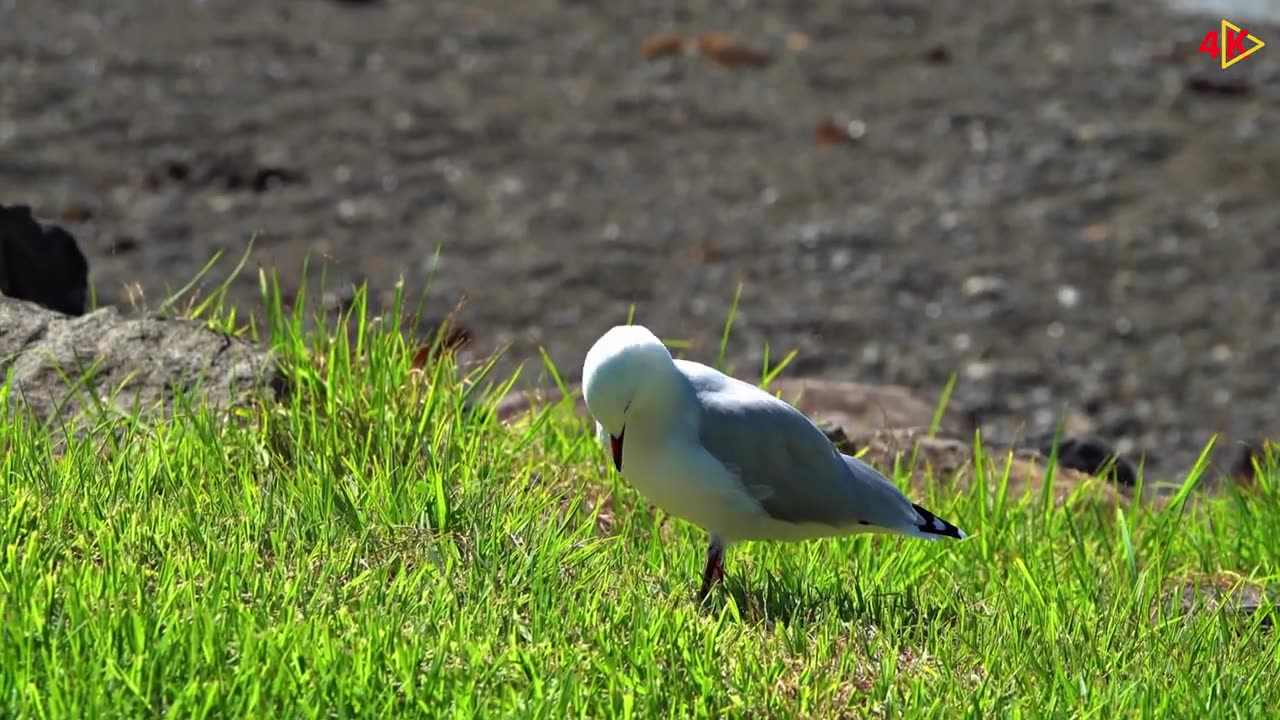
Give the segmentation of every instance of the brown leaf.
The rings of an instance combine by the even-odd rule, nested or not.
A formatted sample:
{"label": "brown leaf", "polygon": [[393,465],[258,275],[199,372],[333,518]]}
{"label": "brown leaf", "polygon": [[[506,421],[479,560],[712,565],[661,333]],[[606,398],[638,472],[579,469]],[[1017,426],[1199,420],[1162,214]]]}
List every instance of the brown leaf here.
{"label": "brown leaf", "polygon": [[1100,242],[1109,238],[1112,233],[1110,225],[1103,223],[1095,223],[1086,227],[1083,232],[1085,239],[1091,242]]}
{"label": "brown leaf", "polygon": [[642,44],[642,52],[645,60],[652,60],[661,57],[681,54],[684,50],[685,40],[682,34],[673,30],[664,33],[660,33],[647,37]]}
{"label": "brown leaf", "polygon": [[93,212],[88,206],[78,203],[71,203],[63,211],[62,215],[64,220],[71,222],[85,222],[89,220],[93,217]]}
{"label": "brown leaf", "polygon": [[709,264],[717,261],[721,258],[721,254],[715,246],[708,242],[704,241],[695,246],[695,259],[698,264]]}
{"label": "brown leaf", "polygon": [[811,45],[811,39],[806,34],[798,32],[793,32],[788,35],[786,41],[787,47],[794,52],[802,52],[808,49]]}
{"label": "brown leaf", "polygon": [[763,51],[739,44],[731,37],[724,33],[707,33],[699,36],[697,42],[699,51],[707,58],[723,66],[731,68],[762,68],[771,62],[770,56]]}
{"label": "brown leaf", "polygon": [[858,121],[854,121],[846,123],[840,123],[832,119],[828,118],[819,125],[815,131],[815,141],[820,146],[833,146],[852,143],[862,137],[865,133],[865,125]]}
{"label": "brown leaf", "polygon": [[449,327],[439,342],[420,346],[414,353],[410,369],[422,370],[434,359],[442,354],[456,352],[470,343],[474,337],[469,329],[453,324],[453,318],[445,320]]}

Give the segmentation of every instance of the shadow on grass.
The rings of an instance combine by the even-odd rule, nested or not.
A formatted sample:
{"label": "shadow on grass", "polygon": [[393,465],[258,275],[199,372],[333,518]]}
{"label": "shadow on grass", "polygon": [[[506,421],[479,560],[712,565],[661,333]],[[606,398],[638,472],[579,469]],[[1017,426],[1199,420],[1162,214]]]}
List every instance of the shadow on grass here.
{"label": "shadow on grass", "polygon": [[[956,617],[956,609],[942,604],[923,602],[917,591],[892,592],[864,589],[856,585],[844,586],[828,581],[819,586],[807,585],[802,579],[753,574],[751,578],[727,576],[722,584],[715,588],[702,605],[705,612],[720,613],[731,598],[738,608],[741,619],[746,623],[779,622],[789,625],[826,622],[833,618],[859,625],[892,625],[900,632],[911,632],[914,628],[926,633],[928,629],[950,624]],[[691,585],[688,594],[691,602],[697,602],[695,588]]]}

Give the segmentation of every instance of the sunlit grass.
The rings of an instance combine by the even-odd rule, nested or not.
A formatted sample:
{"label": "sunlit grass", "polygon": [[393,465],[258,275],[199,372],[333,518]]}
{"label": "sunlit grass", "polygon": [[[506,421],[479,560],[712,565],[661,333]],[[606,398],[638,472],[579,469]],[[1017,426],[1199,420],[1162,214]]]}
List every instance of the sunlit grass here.
{"label": "sunlit grass", "polygon": [[[27,421],[0,428],[0,607],[4,620],[0,713],[3,717],[810,717],[1272,717],[1280,702],[1280,654],[1269,606],[1249,615],[1225,608],[1182,614],[1168,596],[1180,578],[1205,574],[1230,587],[1273,584],[1280,547],[1280,474],[1268,463],[1256,489],[1190,505],[1187,492],[1160,508],[1137,505],[1123,511],[1064,510],[1043,494],[1015,497],[997,473],[960,494],[929,486],[927,504],[971,533],[969,541],[933,543],[881,536],[787,545],[745,544],[729,552],[727,585],[703,608],[694,602],[706,538],[695,528],[655,512],[616,476],[570,399],[507,427],[491,412],[511,378],[494,378],[489,365],[463,371],[446,352],[424,367],[393,321],[358,332],[304,331],[301,315],[284,313],[274,283],[264,279],[269,336],[292,386],[280,405],[242,408],[227,418],[197,407],[169,421],[148,423],[107,416],[99,433],[56,450],[46,430]],[[205,304],[220,328],[235,323]]]}

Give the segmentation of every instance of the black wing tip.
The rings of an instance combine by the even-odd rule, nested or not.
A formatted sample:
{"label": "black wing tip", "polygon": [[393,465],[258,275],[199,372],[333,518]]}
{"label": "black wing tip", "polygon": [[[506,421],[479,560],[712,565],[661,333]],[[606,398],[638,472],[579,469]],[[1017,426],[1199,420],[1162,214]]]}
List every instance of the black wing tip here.
{"label": "black wing tip", "polygon": [[966,537],[965,533],[956,526],[949,522],[940,518],[920,505],[913,504],[913,507],[924,521],[916,527],[924,534],[949,537],[960,540]]}

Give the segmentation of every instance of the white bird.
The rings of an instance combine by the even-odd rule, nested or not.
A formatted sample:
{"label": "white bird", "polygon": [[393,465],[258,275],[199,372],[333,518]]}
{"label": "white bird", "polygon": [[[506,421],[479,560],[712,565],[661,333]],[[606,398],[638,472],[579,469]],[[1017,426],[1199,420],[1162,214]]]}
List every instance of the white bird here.
{"label": "white bird", "polygon": [[737,541],[764,540],[796,541],[868,532],[900,534],[930,540],[967,537],[962,530],[912,502],[885,477],[861,460],[840,453],[827,436],[799,410],[761,389],[702,364],[673,358],[661,341],[645,327],[634,325],[612,327],[586,354],[583,372],[584,399],[597,424],[598,438],[608,437],[613,465],[628,482],[666,512],[702,527],[711,534],[699,600],[705,599],[713,583],[722,580],[725,549]]}

